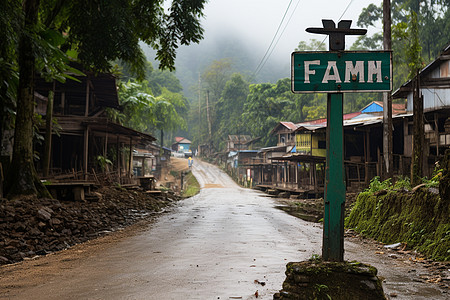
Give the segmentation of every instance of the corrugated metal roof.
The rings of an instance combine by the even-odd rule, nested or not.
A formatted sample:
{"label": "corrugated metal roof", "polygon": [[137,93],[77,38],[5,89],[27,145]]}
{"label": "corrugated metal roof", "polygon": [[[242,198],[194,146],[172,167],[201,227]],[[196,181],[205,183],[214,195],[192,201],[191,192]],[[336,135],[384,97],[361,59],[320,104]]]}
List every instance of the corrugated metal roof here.
{"label": "corrugated metal roof", "polygon": [[[444,61],[440,59],[442,58],[440,57],[450,55],[450,44],[444,48],[442,52],[435,60],[430,63],[419,72],[419,77],[422,81],[424,77],[425,77]],[[400,98],[406,98],[411,91],[412,93],[412,80],[409,80],[406,82],[392,94],[393,99]],[[421,86],[424,87],[423,83]]]}
{"label": "corrugated metal roof", "polygon": [[193,143],[189,140],[183,137],[175,137],[175,139],[176,143],[181,144],[179,143],[185,144],[189,144]]}
{"label": "corrugated metal roof", "polygon": [[246,143],[252,140],[252,137],[249,135],[228,135],[228,140],[229,140],[235,143],[238,142],[242,143]]}
{"label": "corrugated metal roof", "polygon": [[296,124],[295,124],[292,122],[279,122],[287,128],[293,130],[295,130],[297,128]]}

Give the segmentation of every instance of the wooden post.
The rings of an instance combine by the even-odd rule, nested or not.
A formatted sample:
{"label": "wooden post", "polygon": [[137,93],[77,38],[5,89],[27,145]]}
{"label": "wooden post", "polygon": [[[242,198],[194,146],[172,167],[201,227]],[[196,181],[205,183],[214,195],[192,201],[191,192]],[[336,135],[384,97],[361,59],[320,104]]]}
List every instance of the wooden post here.
{"label": "wooden post", "polygon": [[85,112],[85,116],[88,116],[89,114],[89,108],[90,102],[89,104],[90,98],[90,84],[89,77],[87,77],[86,82],[86,95]]}
{"label": "wooden post", "polygon": [[[392,121],[392,98],[390,92],[384,92],[383,95],[383,156],[385,171],[383,178],[391,178],[393,175],[393,137],[392,128],[393,124]],[[391,50],[391,9],[390,0],[383,0],[383,42],[384,50]]]}
{"label": "wooden post", "polygon": [[438,114],[436,113],[434,113],[435,132],[436,148],[436,160],[439,159],[439,142],[440,144],[439,137],[438,118]]}
{"label": "wooden post", "polygon": [[366,130],[364,133],[364,140],[365,138],[364,145],[364,154],[365,172],[365,176],[364,181],[365,185],[368,185],[370,179],[369,178],[369,137],[369,130]]}
{"label": "wooden post", "polygon": [[414,87],[413,98],[413,144],[412,159],[411,178],[411,182],[413,186],[419,184],[423,175],[423,163],[424,161],[423,156],[424,138],[423,105],[423,98],[420,91],[420,80],[419,73],[418,70],[416,76],[413,82]]}
{"label": "wooden post", "polygon": [[52,137],[52,120],[53,104],[55,84],[53,86],[53,90],[49,92],[47,101],[46,120],[45,146],[43,162],[43,176],[46,177],[49,175],[50,163],[51,159]]}
{"label": "wooden post", "polygon": [[328,261],[343,261],[344,253],[344,216],[345,194],[344,168],[343,139],[343,93],[329,93],[327,101],[327,148],[326,171],[325,200],[323,244],[322,253],[323,258]]}
{"label": "wooden post", "polygon": [[132,138],[130,138],[129,151],[130,151],[129,154],[129,163],[128,174],[128,178],[131,178],[132,176],[132,169],[133,157],[132,153],[133,155],[132,142]]}
{"label": "wooden post", "polygon": [[88,167],[89,143],[89,126],[87,126],[84,132],[84,146],[83,163],[83,167],[84,179],[87,180],[88,180]]}
{"label": "wooden post", "polygon": [[119,182],[120,184],[120,162],[121,158],[120,149],[120,142],[119,135],[117,135],[116,138],[116,159],[117,157],[116,165],[117,171]]}

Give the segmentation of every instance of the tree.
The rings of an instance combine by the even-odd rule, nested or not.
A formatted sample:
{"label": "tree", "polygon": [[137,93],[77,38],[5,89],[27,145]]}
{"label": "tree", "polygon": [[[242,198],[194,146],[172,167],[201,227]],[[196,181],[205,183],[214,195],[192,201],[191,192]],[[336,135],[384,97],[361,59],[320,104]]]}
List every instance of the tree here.
{"label": "tree", "polygon": [[325,44],[315,39],[310,39],[309,44],[308,43],[304,41],[300,41],[295,51],[325,51],[327,50]]}
{"label": "tree", "polygon": [[21,25],[21,20],[23,20],[19,1],[0,0],[0,5],[3,9],[0,13],[0,37],[1,42],[0,45],[0,126],[0,141],[2,145],[2,149],[0,151],[3,152],[5,144],[3,140],[3,134],[5,130],[13,129],[14,123],[18,83],[19,79],[18,76],[17,59],[15,51],[15,48],[18,42],[18,36],[14,33],[18,32]]}
{"label": "tree", "polygon": [[160,130],[161,136],[160,142],[162,147],[164,144],[164,131],[173,131],[179,129],[186,129],[186,122],[184,118],[179,113],[184,113],[187,109],[186,105],[187,103],[186,99],[182,95],[178,93],[174,93],[165,88],[163,88],[161,95],[157,99],[155,106],[154,113],[156,117],[154,122],[156,129]]}
{"label": "tree", "polygon": [[[205,0],[173,0],[167,14],[164,9],[162,1],[148,1],[114,0],[110,1],[90,0],[70,1],[40,0],[24,0],[22,4],[24,19],[18,32],[18,51],[13,54],[17,59],[20,74],[18,92],[13,157],[5,183],[5,188],[9,198],[19,195],[49,195],[38,179],[33,165],[32,128],[34,91],[33,86],[36,67],[36,59],[39,55],[39,50],[49,50],[49,45],[39,48],[40,34],[50,29],[66,36],[67,44],[56,50],[76,50],[85,67],[100,71],[109,71],[112,61],[119,59],[129,64],[131,69],[140,78],[144,77],[145,63],[144,56],[138,42],[142,41],[157,49],[157,58],[160,62],[160,68],[174,69],[176,50],[179,44],[187,45],[193,42],[197,42],[202,38],[203,30],[200,24]],[[21,15],[18,11],[20,6],[16,5],[7,19],[15,18],[14,14]]]}
{"label": "tree", "polygon": [[[227,82],[230,78],[231,75],[232,63],[230,59],[215,60],[204,70],[199,79],[198,85],[196,88],[198,95],[197,105],[193,106],[193,109],[190,114],[190,118],[196,126],[190,126],[193,128],[193,132],[197,135],[196,142],[199,144],[207,143],[214,147],[218,147],[218,144],[214,144],[212,137],[215,136],[219,128],[220,120],[217,120],[217,111],[218,107],[217,103],[221,96]],[[204,124],[200,124],[200,120],[204,121]]]}
{"label": "tree", "polygon": [[273,141],[273,137],[269,135],[271,131],[278,122],[286,120],[286,115],[284,114],[286,106],[292,105],[290,101],[280,95],[285,92],[285,86],[282,79],[275,84],[269,84],[267,83],[250,85],[250,91],[244,106],[243,117],[244,124],[252,135],[256,137],[261,137],[261,142],[265,145],[270,145]]}
{"label": "tree", "polygon": [[[392,28],[402,26],[404,27],[408,25],[408,21],[411,11],[416,12],[418,24],[421,24],[418,30],[418,38],[422,45],[421,54],[424,58],[425,62],[429,62],[437,56],[445,45],[447,45],[450,39],[450,9],[450,0],[428,0],[424,1],[410,0],[392,0],[391,8],[392,12]],[[392,40],[392,49],[395,54],[393,57],[394,69],[393,90],[402,85],[408,76],[409,70],[408,63],[405,59],[405,47],[407,47],[406,40],[393,33]],[[377,23],[382,21],[382,5],[378,6],[371,4],[363,10],[358,19],[357,25],[361,27],[379,27]],[[361,36],[352,47],[352,50],[367,49],[382,49],[383,34],[377,33],[371,36]]]}
{"label": "tree", "polygon": [[[219,149],[223,149],[227,136],[231,134],[238,134],[237,130],[243,127],[241,117],[242,113],[249,91],[249,86],[240,73],[236,73],[231,76],[231,78],[226,84],[221,97],[217,103],[217,113],[216,120],[219,124],[217,133],[214,138],[215,145],[219,145]],[[240,134],[245,134],[246,132],[241,131]]]}
{"label": "tree", "polygon": [[419,71],[423,68],[424,64],[421,54],[422,49],[419,42],[419,27],[417,15],[414,11],[411,11],[407,23],[399,23],[395,28],[394,26],[393,34],[405,41],[406,60],[410,71],[408,77],[413,80],[413,146],[411,168],[411,183],[415,185],[419,184],[423,175],[423,158],[424,133],[423,110],[423,98],[420,91],[420,83]]}

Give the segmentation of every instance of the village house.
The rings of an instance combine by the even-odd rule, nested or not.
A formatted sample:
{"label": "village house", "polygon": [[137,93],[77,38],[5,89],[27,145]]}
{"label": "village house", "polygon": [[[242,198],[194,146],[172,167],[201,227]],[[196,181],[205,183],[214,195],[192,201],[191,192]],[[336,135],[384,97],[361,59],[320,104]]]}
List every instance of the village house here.
{"label": "village house", "polygon": [[[40,78],[36,79],[35,88],[36,113],[47,116],[47,106],[49,90],[54,92],[52,116],[57,125],[53,126],[51,140],[49,169],[44,175],[45,167],[40,159],[36,164],[36,168],[39,174],[54,183],[65,181],[82,181],[99,183],[118,183],[123,185],[135,183],[133,171],[133,150],[138,144],[142,148],[152,149],[152,155],[159,155],[159,146],[152,144],[156,139],[151,135],[131,129],[110,121],[106,114],[108,108],[120,109],[115,78],[112,74],[95,74],[86,71],[86,76],[77,76],[78,81],[68,80],[64,83],[56,82],[47,82]],[[35,148],[43,158],[44,145],[36,144]],[[43,136],[46,129],[42,127],[40,131]]]}
{"label": "village house", "polygon": [[175,143],[173,143],[171,148],[174,152],[182,154],[183,158],[185,156],[192,156],[192,152],[190,148],[192,142],[189,140],[183,137],[175,137]]}
{"label": "village house", "polygon": [[[446,149],[450,148],[450,45],[448,45],[437,58],[419,72],[419,94],[423,96],[424,126],[424,130],[425,134],[423,151],[425,176],[430,176],[435,167],[435,163],[441,159]],[[393,98],[407,99],[407,110],[411,115],[404,124],[404,143],[405,147],[404,151],[405,155],[411,157],[412,153],[413,119],[412,120],[413,104],[413,80],[409,80],[393,93]]]}
{"label": "village house", "polygon": [[253,141],[253,140],[250,135],[228,135],[226,152],[244,150],[249,150],[250,146]]}
{"label": "village house", "polygon": [[[272,134],[278,134],[278,145],[260,150],[260,154],[265,153],[267,159],[255,164],[256,183],[259,187],[272,188],[304,195],[308,197],[315,197],[323,195],[325,175],[326,143],[326,131],[327,121],[325,118],[301,123],[281,122],[272,130]],[[344,163],[347,189],[356,191],[364,188],[373,177],[379,175],[382,171],[382,113],[382,102],[372,102],[360,111],[343,115],[344,131]],[[398,174],[409,171],[410,160],[403,158],[404,141],[401,137],[403,130],[404,119],[411,115],[405,113],[405,104],[395,104],[393,108],[394,114],[394,136],[395,140],[394,147],[395,161]],[[290,145],[286,145],[286,140]]]}

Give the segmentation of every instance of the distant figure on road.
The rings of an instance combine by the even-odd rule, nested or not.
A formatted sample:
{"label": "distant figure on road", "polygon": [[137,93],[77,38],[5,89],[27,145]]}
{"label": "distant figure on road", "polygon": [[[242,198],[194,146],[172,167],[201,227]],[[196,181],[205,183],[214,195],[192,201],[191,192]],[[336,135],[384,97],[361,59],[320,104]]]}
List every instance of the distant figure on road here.
{"label": "distant figure on road", "polygon": [[188,163],[189,169],[191,169],[193,164],[193,160],[192,157],[189,157],[188,159]]}

